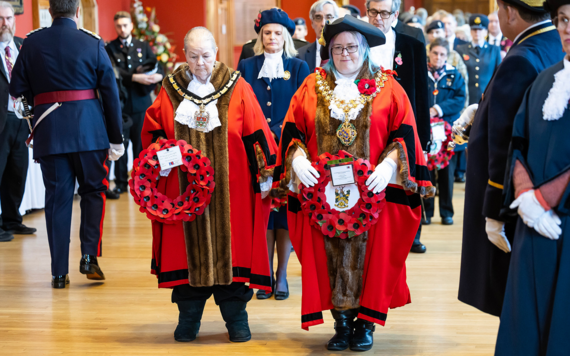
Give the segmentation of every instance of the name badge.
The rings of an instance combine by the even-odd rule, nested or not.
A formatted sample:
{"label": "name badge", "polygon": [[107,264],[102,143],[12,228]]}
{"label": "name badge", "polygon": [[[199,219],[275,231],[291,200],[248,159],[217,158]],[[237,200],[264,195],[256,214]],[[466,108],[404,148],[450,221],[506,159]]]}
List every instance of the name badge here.
{"label": "name badge", "polygon": [[353,163],[348,164],[333,166],[330,167],[330,172],[332,184],[335,187],[347,185],[356,183],[354,174]]}
{"label": "name badge", "polygon": [[177,146],[158,151],[157,150],[157,154],[161,170],[165,170],[169,169],[174,168],[183,164],[182,159],[180,148]]}

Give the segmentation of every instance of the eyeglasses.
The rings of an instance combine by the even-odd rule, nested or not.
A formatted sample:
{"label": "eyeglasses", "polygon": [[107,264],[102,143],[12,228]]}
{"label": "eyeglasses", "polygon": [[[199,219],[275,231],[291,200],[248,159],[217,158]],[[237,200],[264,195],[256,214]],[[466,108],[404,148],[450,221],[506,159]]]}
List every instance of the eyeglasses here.
{"label": "eyeglasses", "polygon": [[326,19],[328,21],[333,20],[335,17],[333,15],[329,14],[323,17],[324,16],[319,14],[314,16],[313,20],[319,23],[323,21],[323,19]]}
{"label": "eyeglasses", "polygon": [[378,11],[374,9],[368,9],[367,12],[368,16],[372,18],[376,18],[379,13],[382,19],[388,19],[391,15],[395,14],[393,12],[385,11]]}
{"label": "eyeglasses", "polygon": [[332,54],[337,55],[341,55],[343,54],[345,50],[350,54],[350,53],[354,53],[358,51],[358,45],[350,45],[346,47],[338,46],[334,46],[332,49]]}
{"label": "eyeglasses", "polygon": [[557,16],[553,19],[553,23],[555,27],[560,30],[564,30],[567,28],[570,21],[570,20],[568,17],[562,16]]}

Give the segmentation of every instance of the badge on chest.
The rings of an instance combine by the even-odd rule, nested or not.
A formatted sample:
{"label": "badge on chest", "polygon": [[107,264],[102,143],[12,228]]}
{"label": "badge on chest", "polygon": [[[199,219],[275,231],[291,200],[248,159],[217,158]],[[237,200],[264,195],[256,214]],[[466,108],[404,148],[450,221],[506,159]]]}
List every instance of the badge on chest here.
{"label": "badge on chest", "polygon": [[200,105],[200,110],[195,113],[194,118],[195,122],[196,130],[203,132],[207,129],[210,118],[210,117],[209,113],[205,110],[204,104]]}

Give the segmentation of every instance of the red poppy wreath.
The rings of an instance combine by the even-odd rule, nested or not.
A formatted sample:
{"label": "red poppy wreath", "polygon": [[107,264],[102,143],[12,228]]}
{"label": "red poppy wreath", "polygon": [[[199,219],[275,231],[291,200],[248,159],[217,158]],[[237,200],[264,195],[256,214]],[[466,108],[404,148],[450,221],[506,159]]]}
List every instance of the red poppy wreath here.
{"label": "red poppy wreath", "polygon": [[[198,215],[202,215],[210,203],[212,194],[215,187],[214,176],[214,170],[208,158],[202,155],[201,151],[195,149],[183,140],[168,140],[164,139],[151,145],[140,153],[139,158],[135,159],[129,182],[130,191],[136,202],[140,207],[140,211],[147,214],[149,219],[172,225],[176,221],[194,221]],[[160,178],[160,166],[158,161],[157,152],[171,147],[180,147],[183,165],[179,166],[182,171],[187,173],[188,182],[190,183],[183,194],[174,199],[169,198],[157,190],[157,184]]]}
{"label": "red poppy wreath", "polygon": [[[331,238],[336,237],[343,239],[355,237],[369,230],[378,220],[379,215],[385,205],[385,191],[376,194],[366,186],[366,181],[373,172],[374,168],[369,161],[362,159],[356,159],[346,151],[339,151],[338,156],[325,153],[319,156],[319,161],[311,164],[319,173],[318,183],[311,187],[306,187],[301,183],[299,197],[303,212],[310,217],[310,223],[325,235]],[[329,162],[348,158],[352,160],[355,177],[360,196],[356,204],[348,210],[339,211],[330,207],[326,200],[325,189],[331,180]]]}
{"label": "red poppy wreath", "polygon": [[445,130],[446,140],[442,142],[442,146],[438,153],[434,155],[428,154],[428,159],[427,166],[430,171],[443,169],[449,165],[450,160],[454,154],[454,150],[447,150],[448,145],[452,140],[451,136],[452,130],[451,125],[447,122],[439,118],[431,118],[430,123],[432,124],[440,122],[444,122],[444,126]]}

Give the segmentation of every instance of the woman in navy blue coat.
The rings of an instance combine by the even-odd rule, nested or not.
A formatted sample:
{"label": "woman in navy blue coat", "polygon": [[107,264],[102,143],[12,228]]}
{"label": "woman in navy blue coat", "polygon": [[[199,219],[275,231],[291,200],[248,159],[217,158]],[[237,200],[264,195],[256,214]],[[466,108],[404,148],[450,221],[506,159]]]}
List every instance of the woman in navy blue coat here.
{"label": "woman in navy blue coat", "polygon": [[[277,142],[280,140],[283,122],[289,107],[290,101],[309,73],[308,65],[302,60],[295,58],[297,54],[293,43],[292,36],[295,31],[295,24],[284,11],[275,8],[261,12],[255,22],[255,29],[258,34],[258,38],[254,49],[256,56],[240,61],[238,68],[242,76],[252,87]],[[288,232],[286,207],[281,207],[279,212],[272,212],[269,219],[267,235],[270,268],[273,276],[273,258],[276,244],[278,256],[278,267],[273,286],[276,300],[283,300],[288,298],[289,294],[287,279],[287,267],[291,249],[291,243]],[[273,294],[258,290],[257,299],[269,299]]]}
{"label": "woman in navy blue coat", "polygon": [[[429,45],[428,64],[428,88],[430,111],[430,118],[438,117],[447,122],[452,126],[454,122],[460,115],[466,99],[464,79],[456,68],[446,63],[449,48],[449,44],[445,39],[437,38]],[[454,173],[458,158],[454,155],[451,159],[448,166],[443,169],[437,171],[437,182],[439,186],[439,207],[442,224],[447,225],[453,224],[453,207],[452,203],[453,191]],[[425,199],[426,223],[434,216],[434,198]],[[430,171],[432,183],[435,187],[436,181],[436,170]],[[457,145],[454,151],[464,151],[466,145]]]}

